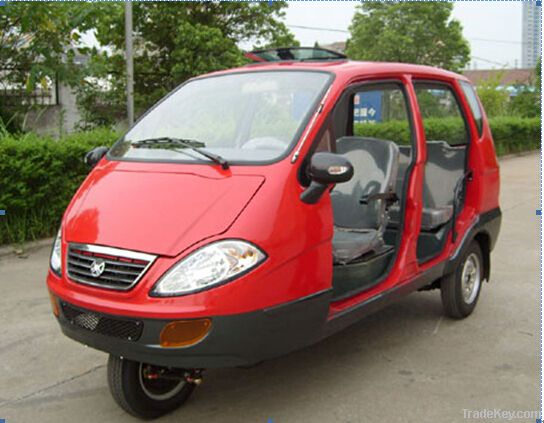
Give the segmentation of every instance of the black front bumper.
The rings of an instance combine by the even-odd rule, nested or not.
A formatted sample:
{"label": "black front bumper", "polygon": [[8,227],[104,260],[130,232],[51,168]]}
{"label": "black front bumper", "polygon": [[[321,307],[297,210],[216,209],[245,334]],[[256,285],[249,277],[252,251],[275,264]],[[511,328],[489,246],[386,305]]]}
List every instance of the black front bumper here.
{"label": "black front bumper", "polygon": [[70,338],[96,349],[118,356],[141,362],[163,366],[186,368],[213,368],[247,366],[294,351],[316,342],[322,338],[330,302],[331,290],[275,307],[243,314],[212,317],[212,328],[203,340],[193,346],[182,348],[164,348],[159,345],[159,337],[161,330],[173,320],[143,319],[133,319],[117,316],[113,316],[79,308],[60,300],[60,314],[58,318],[63,333]]}

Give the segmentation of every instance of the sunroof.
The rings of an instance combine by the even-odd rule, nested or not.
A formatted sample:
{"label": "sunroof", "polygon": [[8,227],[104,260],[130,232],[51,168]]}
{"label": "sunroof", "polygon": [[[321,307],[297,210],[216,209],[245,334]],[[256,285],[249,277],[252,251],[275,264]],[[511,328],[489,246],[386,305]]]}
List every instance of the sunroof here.
{"label": "sunroof", "polygon": [[283,48],[260,50],[253,51],[245,54],[245,56],[255,62],[269,62],[292,61],[316,61],[339,60],[344,60],[348,57],[335,51],[320,48],[302,47],[291,47],[289,48]]}

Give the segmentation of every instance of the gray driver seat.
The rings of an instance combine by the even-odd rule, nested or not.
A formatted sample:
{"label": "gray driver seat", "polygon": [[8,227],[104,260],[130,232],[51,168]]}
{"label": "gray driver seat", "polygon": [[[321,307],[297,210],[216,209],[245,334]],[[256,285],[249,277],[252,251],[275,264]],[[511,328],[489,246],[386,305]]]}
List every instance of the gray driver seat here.
{"label": "gray driver seat", "polygon": [[383,236],[387,223],[386,200],[375,196],[379,194],[390,194],[395,192],[395,188],[398,169],[399,149],[394,142],[370,138],[354,137],[343,137],[337,141],[336,146],[337,153],[341,154],[351,162],[354,168],[354,176],[349,182],[337,184],[331,194],[335,227],[333,241],[333,255],[335,263],[345,264],[353,261],[366,254],[378,251],[384,246]]}

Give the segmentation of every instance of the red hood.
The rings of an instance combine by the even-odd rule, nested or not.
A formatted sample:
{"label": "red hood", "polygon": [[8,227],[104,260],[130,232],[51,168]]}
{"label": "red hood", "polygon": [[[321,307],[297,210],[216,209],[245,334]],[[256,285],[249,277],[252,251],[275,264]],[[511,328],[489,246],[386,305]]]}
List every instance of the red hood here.
{"label": "red hood", "polygon": [[260,176],[230,176],[213,178],[187,173],[167,173],[96,170],[86,181],[74,199],[65,217],[64,237],[68,241],[109,246],[174,257],[191,245],[205,238],[225,232],[259,189],[265,178]]}

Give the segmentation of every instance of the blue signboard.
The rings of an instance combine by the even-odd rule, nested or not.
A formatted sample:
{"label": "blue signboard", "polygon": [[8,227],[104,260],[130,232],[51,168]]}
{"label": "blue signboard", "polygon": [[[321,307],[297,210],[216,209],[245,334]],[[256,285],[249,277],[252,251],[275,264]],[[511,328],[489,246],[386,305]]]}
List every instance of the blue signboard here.
{"label": "blue signboard", "polygon": [[381,90],[379,91],[369,91],[356,94],[354,98],[354,122],[364,123],[365,122],[382,122],[382,97],[384,92]]}

